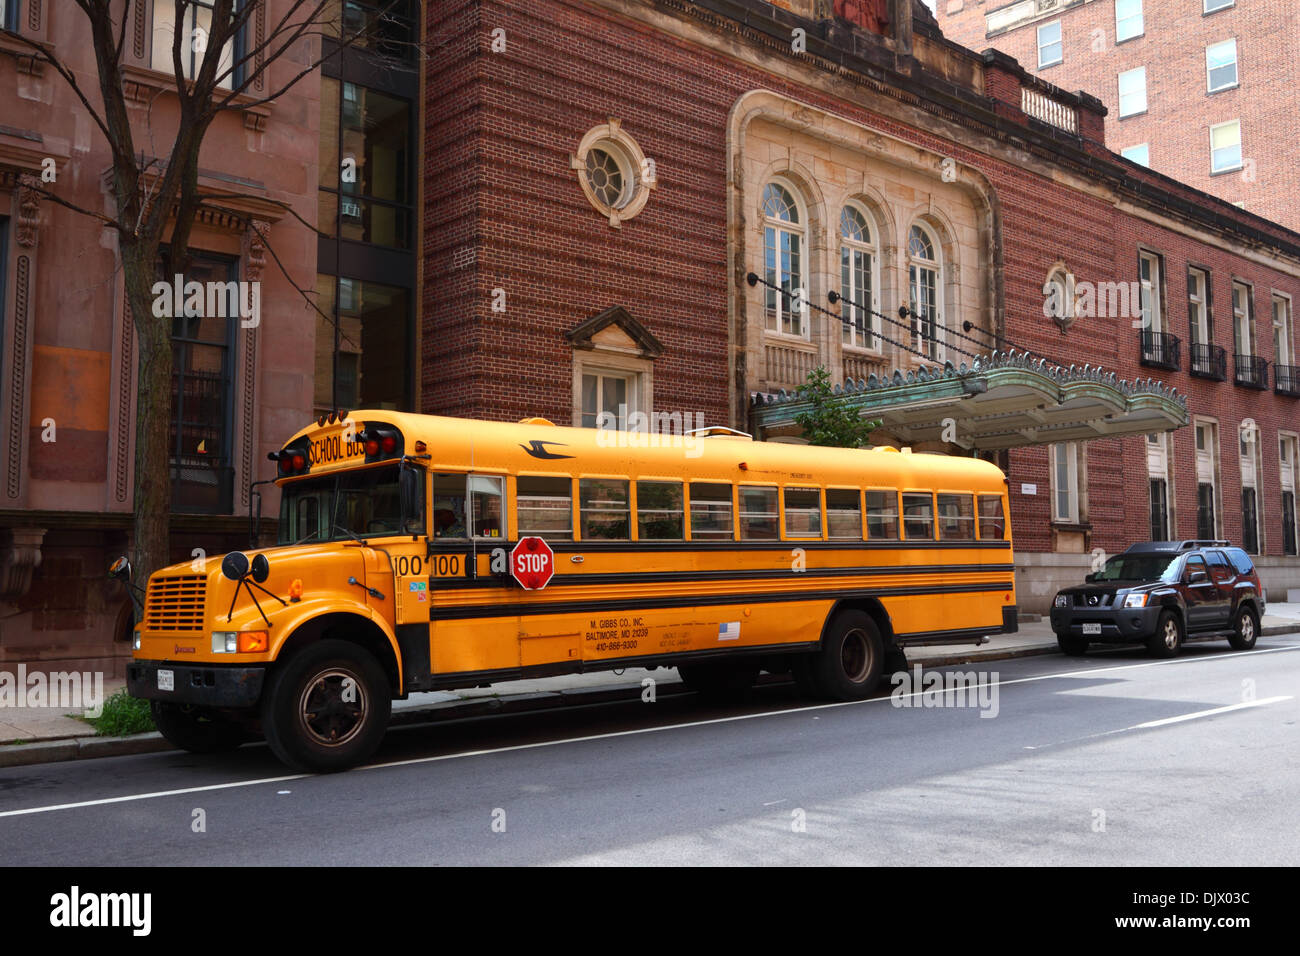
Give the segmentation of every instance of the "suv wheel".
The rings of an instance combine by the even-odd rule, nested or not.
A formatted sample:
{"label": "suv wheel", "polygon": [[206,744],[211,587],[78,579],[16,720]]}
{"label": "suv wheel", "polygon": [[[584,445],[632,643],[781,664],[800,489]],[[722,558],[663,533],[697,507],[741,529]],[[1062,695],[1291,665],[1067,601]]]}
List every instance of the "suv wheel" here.
{"label": "suv wheel", "polygon": [[1068,656],[1077,657],[1085,656],[1089,647],[1089,642],[1087,638],[1076,635],[1057,634],[1058,644],[1062,653]]}
{"label": "suv wheel", "polygon": [[1159,617],[1155,633],[1147,639],[1147,647],[1152,656],[1163,658],[1171,658],[1177,655],[1182,645],[1184,638],[1183,625],[1180,617],[1173,610],[1164,610]]}
{"label": "suv wheel", "polygon": [[1233,621],[1233,633],[1229,638],[1229,642],[1232,648],[1238,650],[1249,650],[1254,648],[1258,636],[1259,628],[1258,620],[1253,610],[1247,607],[1240,607]]}

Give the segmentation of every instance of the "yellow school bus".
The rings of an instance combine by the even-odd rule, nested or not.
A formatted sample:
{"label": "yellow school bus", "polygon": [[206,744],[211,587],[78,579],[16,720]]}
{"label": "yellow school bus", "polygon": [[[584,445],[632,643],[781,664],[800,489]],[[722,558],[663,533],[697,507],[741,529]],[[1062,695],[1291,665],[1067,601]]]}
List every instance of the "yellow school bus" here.
{"label": "yellow school bus", "polygon": [[368,758],[383,737],[393,700],[415,692],[629,666],[676,667],[686,685],[708,693],[735,692],[762,672],[791,673],[806,694],[840,701],[867,697],[909,644],[968,643],[1017,628],[1006,477],[987,461],[882,449],[842,449],[764,442],[725,429],[666,435],[560,427],[541,419],[504,424],[377,410],[318,420],[274,453],[282,502],[277,546],[163,569],[149,579],[128,682],[131,694],[150,700],[161,733],[182,748],[206,752],[235,746],[259,731],[286,764],[312,770],[338,770]]}

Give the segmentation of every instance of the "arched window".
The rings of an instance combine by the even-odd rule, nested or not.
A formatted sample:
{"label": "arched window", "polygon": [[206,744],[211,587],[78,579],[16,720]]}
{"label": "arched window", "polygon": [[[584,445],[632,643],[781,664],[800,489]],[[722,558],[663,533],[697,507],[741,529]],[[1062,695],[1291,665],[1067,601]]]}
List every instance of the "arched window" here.
{"label": "arched window", "polygon": [[780,183],[772,182],[763,187],[762,210],[764,221],[764,265],[766,282],[781,289],[765,288],[765,328],[770,331],[806,337],[809,333],[804,304],[807,294],[804,254],[805,239],[799,209],[790,190]]}
{"label": "arched window", "polygon": [[918,317],[912,321],[916,323],[915,337],[918,349],[934,362],[944,361],[944,327],[942,311],[942,291],[940,283],[941,252],[934,235],[923,225],[915,224],[911,227],[908,244],[909,288],[910,309]]}
{"label": "arched window", "polygon": [[1044,297],[1043,314],[1057,323],[1064,330],[1074,321],[1075,294],[1074,276],[1063,267],[1057,266],[1050,272],[1043,289]]}
{"label": "arched window", "polygon": [[843,345],[877,350],[880,346],[876,311],[876,248],[869,222],[865,214],[854,206],[844,206],[841,216],[841,260],[840,293],[846,301],[842,303],[843,331]]}

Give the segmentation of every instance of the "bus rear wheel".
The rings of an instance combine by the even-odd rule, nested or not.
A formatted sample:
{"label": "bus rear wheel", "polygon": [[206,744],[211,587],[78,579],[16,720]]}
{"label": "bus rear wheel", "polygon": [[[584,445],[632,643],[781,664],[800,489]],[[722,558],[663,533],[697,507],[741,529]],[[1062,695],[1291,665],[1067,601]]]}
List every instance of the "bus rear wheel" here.
{"label": "bus rear wheel", "polygon": [[384,736],[391,712],[391,690],[385,671],[370,653],[348,641],[324,640],[302,649],[274,672],[263,697],[262,720],[267,742],[278,758],[295,769],[317,772],[335,772],[357,765],[373,754]]}
{"label": "bus rear wheel", "polygon": [[807,680],[816,690],[818,696],[840,701],[865,699],[875,690],[881,678],[885,656],[883,642],[874,620],[865,612],[858,610],[845,610],[836,615],[827,628],[821,650],[807,659],[805,664]]}

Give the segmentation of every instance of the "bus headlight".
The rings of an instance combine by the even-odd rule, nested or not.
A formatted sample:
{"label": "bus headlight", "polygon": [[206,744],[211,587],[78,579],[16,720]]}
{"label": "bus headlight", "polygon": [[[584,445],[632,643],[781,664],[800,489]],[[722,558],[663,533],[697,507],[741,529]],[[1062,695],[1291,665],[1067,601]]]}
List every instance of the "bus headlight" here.
{"label": "bus headlight", "polygon": [[133,650],[140,650],[141,646],[141,633],[138,629],[133,632]]}
{"label": "bus headlight", "polygon": [[1146,606],[1149,595],[1145,593],[1138,593],[1136,594],[1130,594],[1125,597],[1124,604],[1124,608],[1144,607]]}
{"label": "bus headlight", "polygon": [[213,654],[222,653],[235,653],[237,649],[237,642],[238,636],[237,632],[229,631],[214,631],[211,636],[212,640],[211,648]]}

